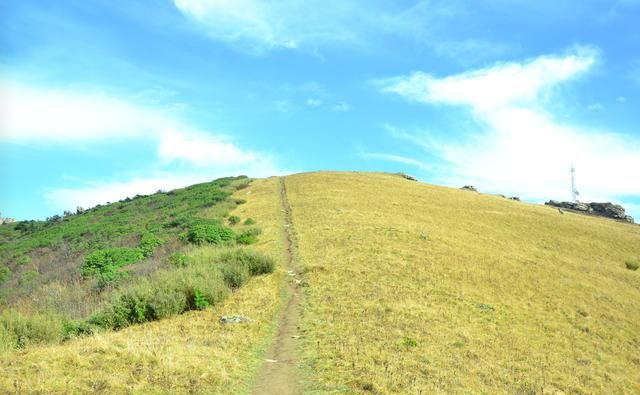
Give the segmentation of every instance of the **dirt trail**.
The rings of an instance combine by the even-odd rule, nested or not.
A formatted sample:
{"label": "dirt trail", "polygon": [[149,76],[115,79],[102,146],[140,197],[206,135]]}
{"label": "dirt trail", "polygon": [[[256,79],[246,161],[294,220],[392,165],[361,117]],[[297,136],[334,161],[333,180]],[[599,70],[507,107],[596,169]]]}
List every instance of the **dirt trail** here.
{"label": "dirt trail", "polygon": [[300,293],[299,287],[301,280],[295,262],[295,246],[293,241],[291,209],[288,202],[285,181],[285,177],[280,177],[280,198],[285,221],[283,228],[283,235],[286,245],[286,261],[288,273],[287,286],[287,296],[282,309],[278,328],[272,343],[265,356],[265,360],[258,373],[256,383],[252,393],[256,395],[286,395],[293,394],[297,395],[302,393],[302,387],[299,380],[296,361],[298,330],[297,324],[299,315]]}

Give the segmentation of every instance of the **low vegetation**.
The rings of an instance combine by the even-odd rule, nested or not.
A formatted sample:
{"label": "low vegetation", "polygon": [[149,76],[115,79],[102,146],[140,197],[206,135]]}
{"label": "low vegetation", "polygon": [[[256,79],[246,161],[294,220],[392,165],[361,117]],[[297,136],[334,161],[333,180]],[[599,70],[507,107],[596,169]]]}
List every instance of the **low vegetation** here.
{"label": "low vegetation", "polygon": [[[256,180],[249,189],[239,188],[228,203],[234,214],[244,218],[252,217],[264,232],[250,248],[238,245],[232,240],[221,245],[209,244],[197,246],[185,241],[172,241],[160,233],[152,232],[165,240],[165,244],[154,248],[154,256],[121,268],[130,274],[112,288],[107,287],[98,294],[110,297],[100,305],[86,299],[87,304],[98,306],[77,319],[55,315],[49,317],[44,311],[27,325],[34,331],[49,331],[37,336],[20,336],[24,339],[41,337],[39,344],[0,352],[0,393],[38,394],[43,393],[162,393],[245,394],[251,390],[251,378],[262,360],[261,353],[267,344],[281,296],[282,270],[277,270],[271,275],[250,275],[267,272],[282,260],[281,216],[276,179]],[[242,288],[231,287],[224,279],[222,269],[233,266],[246,268],[248,275]],[[198,219],[220,223],[228,209],[224,202],[196,212]],[[233,314],[252,317],[251,324],[225,325],[219,322],[218,317]],[[59,289],[51,283],[44,291],[33,296],[45,299],[59,292],[68,297],[68,288]],[[84,280],[80,275],[77,286],[92,285],[93,279]],[[103,323],[107,326],[124,326],[118,330],[106,330],[98,325]],[[239,224],[235,230],[238,234],[248,229]],[[141,325],[129,324],[142,321],[144,317],[152,320]],[[247,200],[238,207],[233,199]],[[216,300],[220,294],[230,295],[226,299]],[[180,248],[167,250],[167,246],[176,244]],[[138,242],[127,247],[137,248]],[[77,307],[61,310],[81,310]],[[190,309],[179,315],[171,314]],[[64,339],[58,344],[61,332]]]}
{"label": "low vegetation", "polygon": [[[25,221],[1,227],[5,240],[0,249],[0,255],[10,264],[0,268],[4,308],[0,316],[0,349],[5,350],[67,339],[104,330],[118,330],[132,325],[165,318],[193,310],[202,309],[216,304],[253,275],[264,274],[274,270],[255,272],[246,265],[263,265],[271,259],[247,250],[232,246],[257,243],[258,228],[238,225],[235,231],[222,225],[222,218],[238,204],[230,197],[232,192],[243,188],[249,180],[244,177],[222,179],[166,193],[161,191],[151,196],[142,196],[87,210],[79,210],[75,216],[67,212],[64,217],[54,216],[45,222]],[[189,251],[209,245],[227,253],[220,258],[198,263],[189,257]],[[241,273],[232,280],[226,273]],[[60,237],[61,243],[49,242]]]}

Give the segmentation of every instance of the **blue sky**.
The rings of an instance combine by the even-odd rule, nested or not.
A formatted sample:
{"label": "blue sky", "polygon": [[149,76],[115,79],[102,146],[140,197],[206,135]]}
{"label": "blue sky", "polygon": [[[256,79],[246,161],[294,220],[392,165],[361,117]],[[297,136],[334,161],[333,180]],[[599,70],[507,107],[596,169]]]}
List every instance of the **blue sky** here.
{"label": "blue sky", "polygon": [[538,2],[513,0],[445,1],[391,1],[335,0],[313,1],[200,0],[80,1],[9,0],[0,3],[0,209],[3,215],[20,219],[47,217],[64,210],[187,185],[227,175],[246,174],[257,177],[316,170],[403,171],[426,182],[457,187],[471,183],[482,191],[519,196],[531,202],[570,198],[569,167],[575,164],[581,200],[620,202],[640,220],[640,27],[640,0]]}

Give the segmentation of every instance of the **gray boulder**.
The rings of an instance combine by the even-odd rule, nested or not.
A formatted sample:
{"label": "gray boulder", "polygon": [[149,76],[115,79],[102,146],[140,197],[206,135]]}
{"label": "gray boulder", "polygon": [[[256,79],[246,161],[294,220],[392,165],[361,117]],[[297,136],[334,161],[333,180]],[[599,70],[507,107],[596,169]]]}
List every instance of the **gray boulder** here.
{"label": "gray boulder", "polygon": [[224,324],[231,324],[248,323],[253,321],[251,318],[243,316],[238,316],[232,315],[234,316],[223,316],[220,318],[220,322]]}
{"label": "gray boulder", "polygon": [[590,203],[576,202],[561,202],[550,200],[544,204],[546,205],[571,210],[578,212],[610,218],[627,222],[634,223],[634,219],[625,213],[625,209],[620,205],[615,204],[608,202],[600,203],[594,202]]}

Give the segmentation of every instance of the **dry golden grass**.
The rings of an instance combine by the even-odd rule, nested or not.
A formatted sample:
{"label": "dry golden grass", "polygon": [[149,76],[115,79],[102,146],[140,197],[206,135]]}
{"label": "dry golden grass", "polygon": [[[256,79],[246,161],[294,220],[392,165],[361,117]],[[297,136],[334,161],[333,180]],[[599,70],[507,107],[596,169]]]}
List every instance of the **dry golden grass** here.
{"label": "dry golden grass", "polygon": [[[280,305],[283,271],[281,267],[274,274],[255,278],[221,304],[201,312],[192,312],[171,319],[132,327],[116,333],[108,333],[74,340],[62,345],[42,346],[20,351],[0,354],[0,393],[35,394],[78,394],[93,393],[116,394],[181,394],[185,393],[218,394],[246,393],[251,387],[251,380],[261,360],[260,356],[266,347],[274,325],[276,313]],[[263,231],[258,243],[251,247],[272,255],[281,265],[284,259],[281,236],[282,215],[278,198],[278,179],[256,180],[249,188],[238,191],[236,197],[246,199],[247,203],[238,207],[232,214],[255,219]],[[219,323],[220,315],[245,315],[254,319],[253,324],[223,325]],[[197,257],[212,251],[196,250],[192,252]]]}
{"label": "dry golden grass", "polygon": [[624,260],[640,258],[640,226],[568,213],[562,216],[556,209],[506,200],[502,198],[412,182],[393,175],[364,173],[309,173],[286,178],[300,260],[308,283],[301,322],[304,335],[303,362],[310,384],[310,393],[470,394],[636,394],[640,392],[640,273],[625,269]]}

